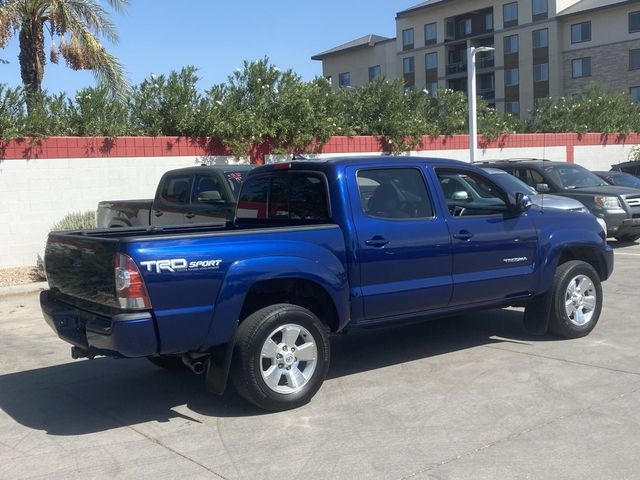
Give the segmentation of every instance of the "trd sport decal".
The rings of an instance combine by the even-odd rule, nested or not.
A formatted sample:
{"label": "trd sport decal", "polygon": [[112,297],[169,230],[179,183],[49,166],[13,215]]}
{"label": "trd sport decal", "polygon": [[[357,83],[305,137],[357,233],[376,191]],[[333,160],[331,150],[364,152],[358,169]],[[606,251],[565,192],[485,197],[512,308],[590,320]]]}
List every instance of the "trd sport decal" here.
{"label": "trd sport decal", "polygon": [[144,268],[145,266],[147,272],[163,273],[164,272],[175,272],[199,270],[205,270],[218,269],[223,260],[219,259],[191,261],[181,258],[179,259],[155,260],[139,262]]}

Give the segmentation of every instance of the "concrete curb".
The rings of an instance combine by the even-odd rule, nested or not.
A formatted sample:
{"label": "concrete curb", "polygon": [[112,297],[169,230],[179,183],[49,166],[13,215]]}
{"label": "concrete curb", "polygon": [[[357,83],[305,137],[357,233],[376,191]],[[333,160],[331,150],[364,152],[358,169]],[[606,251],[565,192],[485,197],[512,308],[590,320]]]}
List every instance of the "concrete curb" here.
{"label": "concrete curb", "polygon": [[37,292],[48,287],[48,282],[33,282],[33,283],[4,287],[0,287],[0,298],[17,295],[23,294],[27,294]]}

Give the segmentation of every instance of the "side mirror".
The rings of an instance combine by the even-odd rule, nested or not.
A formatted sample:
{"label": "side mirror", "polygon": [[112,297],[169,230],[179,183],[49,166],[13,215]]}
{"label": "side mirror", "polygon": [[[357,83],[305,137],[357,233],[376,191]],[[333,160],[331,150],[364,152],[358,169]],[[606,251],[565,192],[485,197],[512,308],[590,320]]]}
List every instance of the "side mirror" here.
{"label": "side mirror", "polygon": [[214,190],[210,191],[206,191],[200,192],[197,198],[198,202],[209,203],[218,203],[223,201],[222,197],[219,191]]}
{"label": "side mirror", "polygon": [[453,193],[451,199],[455,201],[469,201],[469,196],[468,192],[464,191],[458,191]]}
{"label": "side mirror", "polygon": [[517,211],[521,213],[526,211],[531,208],[533,204],[530,197],[528,195],[518,192],[515,197],[516,202],[515,206]]}
{"label": "side mirror", "polygon": [[541,183],[536,185],[536,189],[538,193],[548,193],[550,192],[550,188],[548,184],[544,183]]}

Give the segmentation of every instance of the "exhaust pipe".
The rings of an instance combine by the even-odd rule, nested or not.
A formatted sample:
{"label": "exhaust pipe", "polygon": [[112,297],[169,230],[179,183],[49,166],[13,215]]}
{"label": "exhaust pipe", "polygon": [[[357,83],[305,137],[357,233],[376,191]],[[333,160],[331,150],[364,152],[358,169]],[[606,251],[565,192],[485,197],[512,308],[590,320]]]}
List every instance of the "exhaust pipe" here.
{"label": "exhaust pipe", "polygon": [[183,363],[195,374],[199,375],[204,373],[206,369],[206,357],[204,357],[197,359],[192,358],[186,355],[185,354],[182,358]]}

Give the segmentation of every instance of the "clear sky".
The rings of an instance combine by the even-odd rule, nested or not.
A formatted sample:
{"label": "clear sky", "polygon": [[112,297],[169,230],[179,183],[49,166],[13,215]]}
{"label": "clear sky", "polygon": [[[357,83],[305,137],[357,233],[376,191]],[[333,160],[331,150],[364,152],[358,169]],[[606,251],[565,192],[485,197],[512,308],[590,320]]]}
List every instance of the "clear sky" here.
{"label": "clear sky", "polygon": [[[243,0],[229,1],[203,0],[131,0],[131,5],[123,14],[114,13],[113,18],[120,35],[120,44],[107,46],[123,63],[132,82],[138,82],[151,73],[159,74],[188,65],[198,66],[202,88],[225,81],[228,75],[245,60],[253,60],[268,56],[273,63],[282,69],[290,68],[308,80],[321,73],[321,62],[311,60],[311,56],[361,36],[371,33],[390,37],[395,35],[395,13],[419,2],[415,0],[400,1],[388,0]],[[53,92],[65,91],[70,92],[94,84],[93,76],[87,72],[74,72],[66,67],[61,56],[60,65],[47,64],[43,87]],[[0,65],[0,83],[7,83],[13,86],[21,84],[18,62],[18,38],[14,37],[5,50],[0,50],[0,57],[10,61],[9,65]]]}

